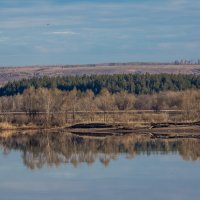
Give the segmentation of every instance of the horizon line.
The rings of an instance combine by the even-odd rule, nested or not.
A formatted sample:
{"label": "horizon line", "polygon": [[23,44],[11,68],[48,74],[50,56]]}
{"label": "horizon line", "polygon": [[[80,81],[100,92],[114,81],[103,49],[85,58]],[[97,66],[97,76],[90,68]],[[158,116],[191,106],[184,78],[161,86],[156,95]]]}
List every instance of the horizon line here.
{"label": "horizon line", "polygon": [[115,66],[122,65],[154,65],[172,65],[170,64],[177,65],[200,65],[200,59],[194,60],[180,59],[182,60],[176,60],[169,62],[151,61],[139,61],[121,62],[105,62],[93,63],[79,64],[81,63],[73,64],[40,64],[16,65],[0,65],[0,68],[4,68],[25,67],[84,67],[88,66],[92,67],[101,66],[105,66],[107,65],[112,66],[117,65]]}

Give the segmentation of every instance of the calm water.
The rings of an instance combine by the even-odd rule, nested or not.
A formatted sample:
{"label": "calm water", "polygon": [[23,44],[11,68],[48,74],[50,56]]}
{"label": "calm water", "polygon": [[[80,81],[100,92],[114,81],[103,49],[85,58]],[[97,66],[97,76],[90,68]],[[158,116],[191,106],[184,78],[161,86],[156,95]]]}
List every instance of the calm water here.
{"label": "calm water", "polygon": [[137,199],[144,199],[155,200],[159,199],[184,200],[190,199],[195,200],[200,198],[200,140],[191,139],[179,140],[152,140],[146,137],[129,135],[121,137],[109,137],[105,139],[89,138],[85,139],[65,133],[35,133],[35,134],[20,136],[0,137],[0,199],[5,200],[27,200],[32,199],[51,200],[85,200],[112,199],[116,200]]}

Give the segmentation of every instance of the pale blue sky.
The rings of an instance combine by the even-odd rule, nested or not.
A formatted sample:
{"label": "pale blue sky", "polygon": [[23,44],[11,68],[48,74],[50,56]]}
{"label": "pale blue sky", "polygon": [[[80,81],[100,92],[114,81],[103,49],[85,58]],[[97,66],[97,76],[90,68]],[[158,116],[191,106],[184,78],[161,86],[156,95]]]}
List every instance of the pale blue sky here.
{"label": "pale blue sky", "polygon": [[200,0],[194,0],[111,0],[93,0],[89,1],[79,0],[0,0],[0,66],[13,65],[55,64],[77,64],[92,63],[115,62],[146,61],[171,61],[182,58],[189,59],[196,59],[200,58]]}

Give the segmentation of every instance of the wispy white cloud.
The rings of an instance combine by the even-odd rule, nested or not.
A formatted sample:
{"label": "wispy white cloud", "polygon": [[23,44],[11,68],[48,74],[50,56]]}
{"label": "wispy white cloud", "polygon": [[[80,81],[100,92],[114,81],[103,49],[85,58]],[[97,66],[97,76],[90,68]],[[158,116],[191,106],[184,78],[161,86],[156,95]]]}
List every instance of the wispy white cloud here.
{"label": "wispy white cloud", "polygon": [[72,31],[52,31],[54,32],[49,32],[46,34],[57,35],[76,35],[80,34]]}

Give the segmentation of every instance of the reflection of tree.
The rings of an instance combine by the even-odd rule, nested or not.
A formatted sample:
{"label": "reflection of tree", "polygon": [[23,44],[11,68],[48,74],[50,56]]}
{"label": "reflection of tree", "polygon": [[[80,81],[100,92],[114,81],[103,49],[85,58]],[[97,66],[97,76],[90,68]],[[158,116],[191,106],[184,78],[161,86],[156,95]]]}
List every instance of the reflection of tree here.
{"label": "reflection of tree", "polygon": [[21,150],[24,164],[31,169],[41,168],[45,165],[52,166],[57,166],[63,163],[71,163],[75,167],[82,163],[86,163],[90,165],[98,160],[105,166],[109,165],[110,161],[117,159],[117,156],[123,152],[129,160],[140,154],[147,154],[147,155],[160,153],[164,154],[171,153],[179,153],[184,160],[190,160],[194,161],[200,158],[200,140],[194,139],[175,139],[171,140],[151,139],[147,136],[137,135],[129,135],[117,137],[114,136],[103,139],[93,138],[84,138],[63,132],[41,132],[33,134],[14,135],[7,137],[0,137],[0,147],[5,153],[9,153],[12,150]]}
{"label": "reflection of tree", "polygon": [[200,141],[195,139],[189,140],[189,139],[184,141],[184,145],[180,145],[179,147],[179,151],[182,156],[183,159],[186,160],[190,160],[194,161],[200,158]]}

